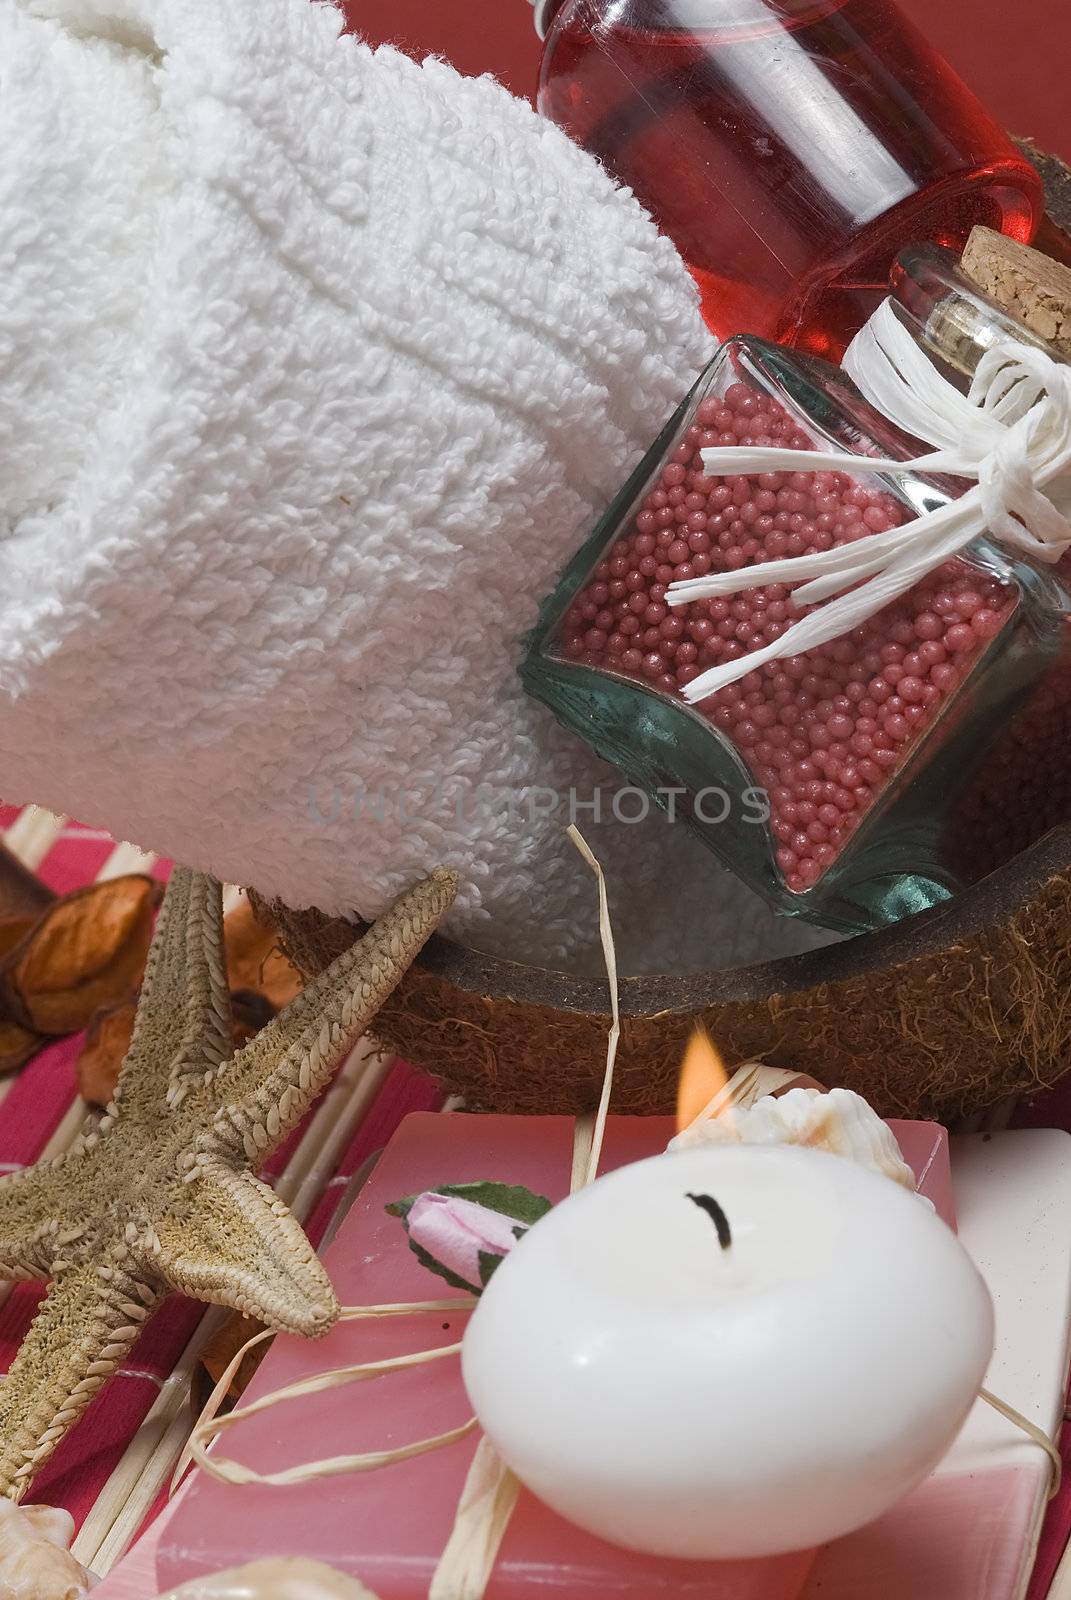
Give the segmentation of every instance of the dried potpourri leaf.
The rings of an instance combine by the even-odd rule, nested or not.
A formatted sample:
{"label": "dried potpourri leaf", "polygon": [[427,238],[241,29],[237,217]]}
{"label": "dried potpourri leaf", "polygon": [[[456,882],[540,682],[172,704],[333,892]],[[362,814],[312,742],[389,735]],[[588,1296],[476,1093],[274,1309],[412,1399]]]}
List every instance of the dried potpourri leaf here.
{"label": "dried potpourri leaf", "polygon": [[0,964],[4,963],[12,952],[16,950],[30,934],[39,920],[37,915],[14,914],[0,917]]}
{"label": "dried potpourri leaf", "polygon": [[162,892],[159,884],[144,875],[127,875],[79,890],[51,904],[25,939],[9,954],[4,966],[0,994],[6,1014],[24,1026],[53,1034],[71,1033],[85,1027],[100,1007],[127,996],[142,974],[152,932],[153,916]]}
{"label": "dried potpourri leaf", "polygon": [[264,996],[277,1008],[284,1006],[302,990],[303,982],[301,976],[280,949],[276,932],[258,920],[248,899],[244,896],[224,920],[224,940],[229,982],[232,990],[253,990]]}
{"label": "dried potpourri leaf", "polygon": [[44,1036],[23,1028],[19,1024],[0,1018],[0,1077],[18,1071],[45,1042]]}

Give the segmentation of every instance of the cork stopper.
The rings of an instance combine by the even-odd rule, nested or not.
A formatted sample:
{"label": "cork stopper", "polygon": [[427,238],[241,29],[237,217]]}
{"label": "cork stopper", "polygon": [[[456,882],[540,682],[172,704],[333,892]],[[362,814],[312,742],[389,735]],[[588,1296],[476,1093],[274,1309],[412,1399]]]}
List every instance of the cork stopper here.
{"label": "cork stopper", "polygon": [[974,226],[961,259],[961,270],[986,295],[1020,320],[1040,338],[1048,342],[1063,356],[1071,358],[1071,270],[1037,251],[984,226]]}

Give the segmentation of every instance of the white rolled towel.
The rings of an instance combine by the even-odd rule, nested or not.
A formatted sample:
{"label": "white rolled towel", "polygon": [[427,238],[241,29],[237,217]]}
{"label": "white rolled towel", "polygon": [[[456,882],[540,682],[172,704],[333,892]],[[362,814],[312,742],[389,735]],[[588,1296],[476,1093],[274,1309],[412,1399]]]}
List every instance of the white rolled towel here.
{"label": "white rolled towel", "polygon": [[[562,836],[564,810],[526,801],[527,790],[587,793],[608,774],[521,692],[515,673],[523,638],[561,567],[712,351],[685,267],[636,202],[561,133],[496,84],[344,36],[336,9],[294,0],[0,0],[0,791],[7,800],[34,800],[299,907],[372,915],[432,863],[456,865],[464,878],[452,929],[501,951],[566,962],[593,934],[589,881]],[[695,849],[659,830],[616,826],[595,837],[648,920],[657,882],[677,917],[687,882],[701,919],[717,886],[714,928],[752,926],[765,944],[769,919],[709,864],[698,894]],[[640,965],[665,961],[646,928]]]}

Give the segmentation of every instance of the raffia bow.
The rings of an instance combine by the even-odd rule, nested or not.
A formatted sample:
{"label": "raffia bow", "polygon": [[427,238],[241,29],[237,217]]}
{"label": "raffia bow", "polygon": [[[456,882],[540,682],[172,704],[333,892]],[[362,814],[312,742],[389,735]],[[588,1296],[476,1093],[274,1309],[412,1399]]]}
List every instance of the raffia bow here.
{"label": "raffia bow", "polygon": [[896,527],[829,550],[673,583],[666,592],[666,604],[675,607],[765,584],[798,584],[791,597],[797,605],[817,607],[768,645],[702,673],[680,691],[694,704],[767,662],[807,652],[850,632],[983,534],[1044,563],[1053,564],[1071,547],[1071,520],[1043,489],[1071,473],[1071,369],[1030,344],[1004,340],[983,355],[966,396],[937,370],[885,301],[849,347],[843,366],[867,400],[904,431],[935,446],[933,451],[909,460],[849,456],[844,453],[745,446],[705,449],[701,453],[706,473],[723,476],[784,471],[850,470],[853,474],[923,472],[971,479],[973,485],[961,497]]}

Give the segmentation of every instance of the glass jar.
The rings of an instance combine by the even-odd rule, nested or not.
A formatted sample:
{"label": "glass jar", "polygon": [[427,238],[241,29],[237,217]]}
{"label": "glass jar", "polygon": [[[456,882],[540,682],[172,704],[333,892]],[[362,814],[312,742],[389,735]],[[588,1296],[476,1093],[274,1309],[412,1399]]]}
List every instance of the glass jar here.
{"label": "glass jar", "polygon": [[[767,662],[693,707],[681,695],[698,674],[778,638],[801,612],[784,585],[769,584],[671,609],[664,600],[668,583],[866,539],[957,498],[968,484],[915,471],[860,474],[851,457],[914,458],[925,449],[867,403],[843,371],[819,359],[748,336],[726,342],[576,557],[547,603],[522,670],[528,689],[675,817],[700,834],[718,857],[781,910],[848,933],[873,928],[938,902],[1070,814],[1065,734],[1071,732],[1071,641],[1067,559],[1057,568],[1015,557],[982,537],[848,634],[801,655]],[[1002,332],[1044,343],[970,284],[947,251],[928,247],[903,254],[893,275],[893,303],[918,343],[966,383],[980,357]],[[844,469],[708,477],[699,450],[738,443],[844,452]]]}
{"label": "glass jar", "polygon": [[1043,212],[1040,179],[996,122],[892,0],[539,0],[535,21],[546,34],[537,105],[637,195],[681,252],[699,284],[706,321],[720,337],[744,330],[835,358],[883,295],[892,258],[911,239],[928,239],[960,250],[976,222],[1029,242]]}

